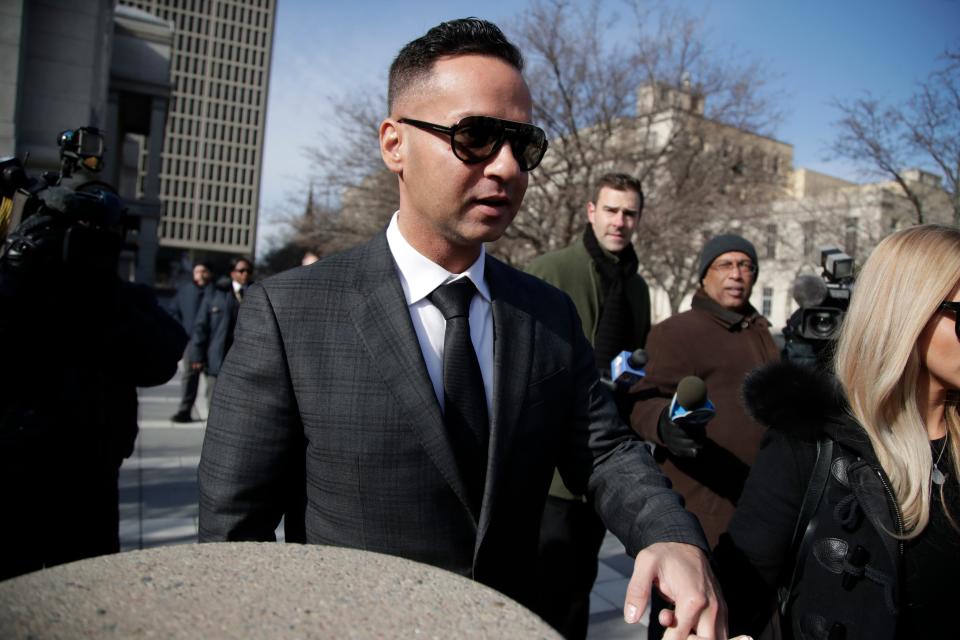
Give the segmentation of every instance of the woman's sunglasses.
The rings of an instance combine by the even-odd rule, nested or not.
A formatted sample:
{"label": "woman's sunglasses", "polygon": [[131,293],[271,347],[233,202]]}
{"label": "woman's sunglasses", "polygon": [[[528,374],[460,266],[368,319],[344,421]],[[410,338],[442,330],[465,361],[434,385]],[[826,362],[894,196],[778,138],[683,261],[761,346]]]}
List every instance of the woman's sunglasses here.
{"label": "woman's sunglasses", "polygon": [[452,149],[456,157],[466,164],[481,163],[496,154],[505,141],[509,141],[512,152],[521,170],[530,171],[539,165],[548,147],[545,131],[531,124],[515,122],[487,116],[468,116],[450,127],[408,118],[400,118],[398,122],[408,124],[424,130],[434,131],[449,135]]}
{"label": "woman's sunglasses", "polygon": [[960,339],[960,322],[957,321],[960,320],[960,302],[955,302],[950,301],[941,303],[939,309],[953,311],[954,314],[955,330],[958,339]]}

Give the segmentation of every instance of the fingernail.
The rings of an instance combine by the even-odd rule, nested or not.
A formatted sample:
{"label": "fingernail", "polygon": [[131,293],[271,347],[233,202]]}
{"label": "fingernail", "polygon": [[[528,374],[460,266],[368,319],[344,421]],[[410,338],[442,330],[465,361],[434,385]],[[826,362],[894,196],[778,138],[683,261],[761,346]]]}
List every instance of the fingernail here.
{"label": "fingernail", "polygon": [[625,608],[624,616],[626,623],[631,624],[636,623],[639,617],[637,607],[629,603]]}

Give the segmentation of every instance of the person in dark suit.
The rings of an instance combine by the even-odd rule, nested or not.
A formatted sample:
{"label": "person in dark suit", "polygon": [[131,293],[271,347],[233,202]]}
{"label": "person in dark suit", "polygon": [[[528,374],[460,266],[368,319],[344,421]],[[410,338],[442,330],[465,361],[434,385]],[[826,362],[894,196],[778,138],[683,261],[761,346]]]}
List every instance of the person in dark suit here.
{"label": "person in dark suit", "polygon": [[[138,432],[138,387],[162,385],[173,376],[188,339],[186,333],[158,302],[150,287],[121,281],[116,274],[122,235],[116,227],[82,223],[45,203],[15,229],[0,260],[0,340],[3,356],[0,371],[0,502],[3,506],[4,526],[0,527],[0,581],[47,567],[120,551],[118,474],[123,460],[133,453]],[[113,194],[98,186],[98,203],[110,202]],[[67,191],[64,201],[92,203]],[[95,214],[103,214],[108,205],[96,204]]]}
{"label": "person in dark suit", "polygon": [[[612,399],[602,387],[574,305],[566,294],[485,254],[484,243],[499,238],[519,210],[530,172],[539,163],[547,146],[544,132],[531,124],[532,98],[521,74],[522,56],[494,24],[473,18],[443,23],[403,48],[390,68],[389,114],[379,129],[381,157],[399,181],[400,207],[385,231],[360,247],[275,276],[249,289],[214,395],[199,467],[201,541],[271,540],[282,515],[300,514],[307,543],[347,546],[410,558],[469,576],[528,605],[532,603],[540,517],[555,467],[571,489],[591,496],[606,524],[637,558],[624,609],[627,622],[637,622],[654,583],[679,605],[668,621],[680,636],[725,637],[725,612],[705,557],[703,535],[694,517],[684,510],[639,439],[619,420]],[[291,509],[293,487],[300,489],[297,509]]]}
{"label": "person in dark suit", "polygon": [[223,362],[234,340],[234,334],[240,306],[245,292],[252,282],[253,264],[248,258],[236,257],[231,260],[230,276],[219,279],[211,290],[204,297],[198,310],[191,337],[190,356],[191,366],[194,371],[204,371],[207,383],[206,390],[208,404]]}
{"label": "person in dark suit", "polygon": [[[205,263],[199,262],[193,266],[191,281],[183,284],[177,289],[170,305],[170,311],[173,316],[190,335],[193,330],[198,310],[205,295],[209,291],[211,276],[211,271]],[[190,345],[188,344],[184,354],[184,365],[182,369],[182,390],[181,401],[177,411],[171,418],[172,422],[193,422],[192,412],[196,397],[199,384],[200,369],[193,367],[190,361]]]}

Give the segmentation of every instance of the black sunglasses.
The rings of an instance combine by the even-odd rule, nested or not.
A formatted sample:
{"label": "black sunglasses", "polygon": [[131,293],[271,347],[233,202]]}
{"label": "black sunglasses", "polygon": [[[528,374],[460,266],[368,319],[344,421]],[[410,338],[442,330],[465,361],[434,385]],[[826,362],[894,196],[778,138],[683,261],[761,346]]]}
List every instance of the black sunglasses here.
{"label": "black sunglasses", "polygon": [[505,141],[509,141],[512,152],[521,170],[530,171],[539,165],[548,147],[548,143],[545,132],[540,128],[530,124],[515,122],[487,116],[468,116],[450,127],[408,118],[400,118],[398,122],[408,124],[424,130],[434,131],[449,135],[452,149],[456,157],[466,164],[481,163],[496,154]]}
{"label": "black sunglasses", "polygon": [[955,332],[959,340],[960,338],[960,322],[957,321],[960,320],[960,302],[953,302],[950,301],[941,303],[939,309],[952,311],[954,312]]}

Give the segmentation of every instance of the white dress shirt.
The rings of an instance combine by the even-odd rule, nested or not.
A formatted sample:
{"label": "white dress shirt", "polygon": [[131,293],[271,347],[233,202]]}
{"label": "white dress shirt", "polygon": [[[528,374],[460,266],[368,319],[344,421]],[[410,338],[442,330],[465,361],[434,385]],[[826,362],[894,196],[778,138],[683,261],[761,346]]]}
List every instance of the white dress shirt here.
{"label": "white dress shirt", "polygon": [[471,338],[478,360],[484,385],[488,415],[493,416],[492,398],[493,382],[493,320],[489,289],[484,278],[485,250],[482,246],[480,256],[463,274],[453,274],[425,257],[410,245],[400,232],[397,221],[399,213],[395,213],[388,226],[386,236],[389,248],[398,268],[400,281],[411,318],[432,384],[441,409],[445,406],[442,373],[444,338],[446,322],[438,308],[426,298],[436,287],[462,277],[467,277],[474,283],[479,295],[474,296],[470,304],[469,319]]}

